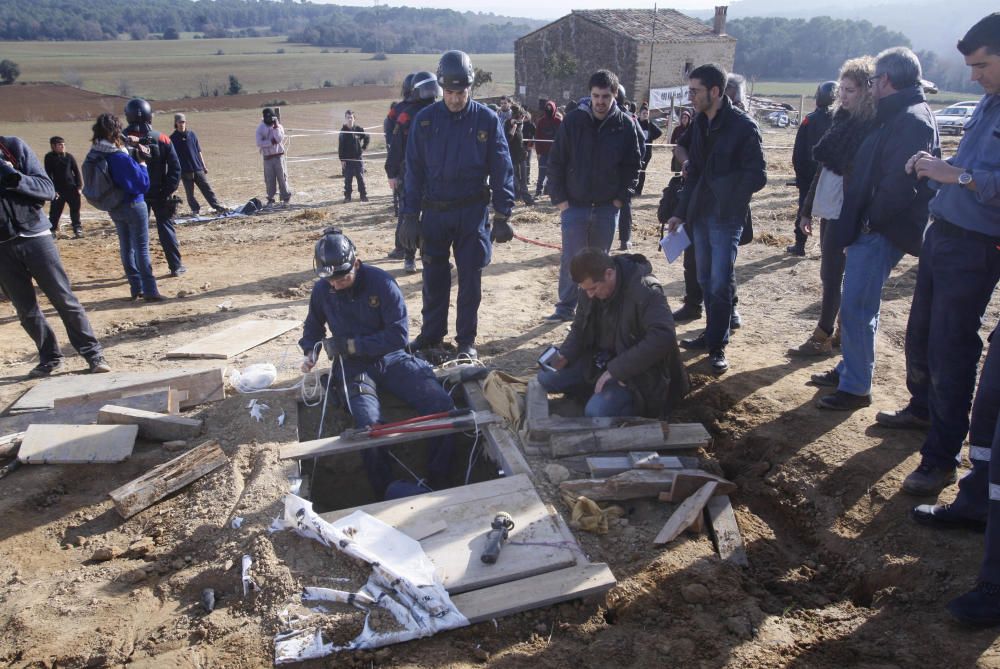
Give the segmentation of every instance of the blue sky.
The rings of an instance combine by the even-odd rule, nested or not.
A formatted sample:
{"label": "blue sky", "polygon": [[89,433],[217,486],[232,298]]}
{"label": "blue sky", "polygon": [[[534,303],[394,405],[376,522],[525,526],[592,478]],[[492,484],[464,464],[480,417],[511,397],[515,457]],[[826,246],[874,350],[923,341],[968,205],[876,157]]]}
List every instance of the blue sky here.
{"label": "blue sky", "polygon": [[[573,9],[599,9],[619,7],[652,9],[655,3],[631,0],[621,3],[610,2],[609,0],[545,0],[541,3],[537,0],[411,0],[404,2],[379,0],[383,6],[398,6],[405,5],[413,7],[442,8],[464,11],[492,12],[499,15],[527,17],[541,19],[554,19],[569,13]],[[704,9],[726,3],[719,0],[674,0],[656,3],[660,8],[689,9]],[[329,4],[373,6],[372,0],[335,0]],[[321,4],[324,0],[312,0]]]}

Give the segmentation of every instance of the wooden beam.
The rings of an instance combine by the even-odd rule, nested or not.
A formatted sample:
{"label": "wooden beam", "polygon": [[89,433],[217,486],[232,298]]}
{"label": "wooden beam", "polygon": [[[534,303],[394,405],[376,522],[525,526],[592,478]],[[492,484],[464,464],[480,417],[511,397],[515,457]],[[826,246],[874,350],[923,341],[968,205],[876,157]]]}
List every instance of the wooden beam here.
{"label": "wooden beam", "polygon": [[715,490],[717,483],[713,481],[705,484],[693,495],[684,500],[675,510],[659,533],[654,539],[653,543],[659,545],[668,543],[677,537],[686,528],[691,525],[702,512]]}
{"label": "wooden beam", "polygon": [[220,331],[189,343],[166,353],[166,358],[208,358],[227,359],[277,337],[294,328],[301,326],[300,320],[254,319],[235,324]]}
{"label": "wooden beam", "polygon": [[355,436],[347,438],[335,437],[319,439],[290,444],[280,447],[280,459],[302,459],[360,451],[383,446],[388,446],[470,430],[476,425],[481,427],[499,422],[501,418],[489,412],[476,412],[474,421],[471,417],[445,418],[427,422],[422,424],[426,426],[440,426],[439,429],[417,432],[404,432],[371,438],[362,436]]}
{"label": "wooden beam", "polygon": [[525,432],[529,431],[531,425],[538,421],[549,417],[549,404],[547,392],[538,381],[537,377],[529,380],[527,385],[526,398],[525,423]]}
{"label": "wooden beam", "polygon": [[126,459],[131,455],[138,430],[137,426],[121,425],[80,425],[34,424],[26,430],[18,452],[18,459],[24,464],[70,464],[115,463]]}
{"label": "wooden beam", "polygon": [[571,493],[575,496],[583,495],[594,501],[624,500],[648,497],[655,497],[672,486],[675,474],[669,470],[630,470],[605,479],[582,479],[566,481],[559,484],[560,489]]}
{"label": "wooden beam", "polygon": [[659,495],[660,501],[679,503],[693,494],[707,482],[713,481],[718,484],[714,494],[718,495],[731,494],[737,490],[737,485],[723,478],[702,470],[678,470],[673,485],[670,490]]}
{"label": "wooden beam", "polygon": [[98,413],[98,424],[136,425],[139,429],[139,437],[146,439],[164,442],[168,441],[192,439],[199,435],[202,429],[203,421],[199,420],[109,404],[102,407]]}
{"label": "wooden beam", "polygon": [[579,565],[502,584],[452,596],[452,601],[462,614],[473,624],[578,598],[600,594],[609,590],[617,584],[607,564],[601,563]]}
{"label": "wooden beam", "polygon": [[[69,424],[82,425],[95,423],[100,408],[109,402],[105,400],[95,400],[82,403],[67,403],[50,410],[24,413],[0,418],[0,434],[6,434],[22,432],[31,424]],[[116,405],[152,411],[168,413],[175,394],[168,388],[121,398],[114,401]]]}
{"label": "wooden beam", "polygon": [[[593,478],[606,478],[636,468],[630,456],[595,456],[586,458],[586,464]],[[652,469],[697,469],[699,465],[699,458],[688,456],[658,456],[657,460],[648,462],[655,462],[658,467],[642,467]]]}
{"label": "wooden beam", "polygon": [[[519,474],[525,474],[533,478],[533,471],[522,454],[522,445],[517,435],[503,423],[487,425],[484,430],[487,446],[487,452],[491,460],[503,471],[505,476],[513,476]],[[483,392],[481,381],[467,381],[462,384],[468,406],[476,412],[489,411],[491,407]]]}
{"label": "wooden beam", "polygon": [[228,458],[215,440],[210,440],[175,458],[156,467],[140,477],[114,490],[109,494],[117,510],[123,518],[129,518],[228,462]]}
{"label": "wooden beam", "polygon": [[708,502],[706,508],[710,523],[710,535],[721,558],[741,567],[749,567],[749,562],[741,534],[730,499],[728,495],[712,497]]}
{"label": "wooden beam", "polygon": [[659,448],[664,442],[663,424],[657,423],[644,425],[553,435],[550,440],[551,454],[554,458],[587,453],[626,451],[638,448]]}
{"label": "wooden beam", "polygon": [[569,417],[551,416],[549,417],[536,419],[528,425],[529,436],[534,440],[545,441],[557,434],[615,428],[637,425],[660,424],[658,420],[639,417]]}

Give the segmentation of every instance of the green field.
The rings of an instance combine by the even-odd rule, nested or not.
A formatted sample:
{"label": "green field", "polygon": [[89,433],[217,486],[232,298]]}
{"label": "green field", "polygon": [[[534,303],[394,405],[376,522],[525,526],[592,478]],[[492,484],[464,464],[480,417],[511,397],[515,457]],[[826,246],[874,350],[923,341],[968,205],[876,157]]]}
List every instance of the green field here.
{"label": "green field", "polygon": [[[127,82],[129,93],[157,100],[199,96],[203,88],[225,90],[229,74],[235,74],[246,92],[263,92],[322,87],[327,80],[336,87],[362,83],[393,84],[400,82],[405,74],[420,69],[435,70],[438,55],[389,54],[387,60],[375,61],[370,54],[337,52],[333,47],[325,54],[323,48],[285,42],[283,37],[232,39],[196,39],[98,42],[0,42],[0,59],[8,58],[18,63],[21,71],[20,81],[47,81],[64,82],[102,93],[120,94],[122,81]],[[507,91],[513,90],[513,54],[473,54],[474,65],[493,73],[494,85],[486,87],[479,95],[490,95],[493,89]]]}
{"label": "green field", "polygon": [[[752,94],[757,96],[782,98],[787,97],[798,98],[802,95],[811,96],[815,93],[817,82],[759,81],[747,85],[752,86]],[[930,104],[935,107],[944,106],[958,102],[979,99],[980,94],[946,91],[940,91],[939,93],[928,96]]]}

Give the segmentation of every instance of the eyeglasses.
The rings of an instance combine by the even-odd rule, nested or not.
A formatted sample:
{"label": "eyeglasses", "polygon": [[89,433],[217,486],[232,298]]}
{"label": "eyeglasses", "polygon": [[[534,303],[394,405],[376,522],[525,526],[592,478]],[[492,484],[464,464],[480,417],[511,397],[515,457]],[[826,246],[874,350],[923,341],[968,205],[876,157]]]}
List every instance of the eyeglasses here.
{"label": "eyeglasses", "polygon": [[883,73],[877,73],[872,76],[868,78],[868,85],[873,86],[881,77],[885,75],[884,71]]}

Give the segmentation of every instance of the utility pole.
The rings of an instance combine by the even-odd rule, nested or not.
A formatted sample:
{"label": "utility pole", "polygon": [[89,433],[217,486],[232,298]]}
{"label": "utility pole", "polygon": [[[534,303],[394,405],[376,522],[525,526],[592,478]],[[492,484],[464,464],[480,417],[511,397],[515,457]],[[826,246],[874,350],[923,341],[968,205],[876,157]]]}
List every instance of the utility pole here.
{"label": "utility pole", "polygon": [[377,61],[384,57],[384,46],[382,38],[382,33],[381,10],[380,0],[373,0],[375,15],[375,56]]}
{"label": "utility pole", "polygon": [[653,14],[652,37],[650,45],[650,59],[648,72],[646,98],[647,105],[651,105],[651,81],[655,44],[655,36],[657,17],[657,4],[654,2]]}

